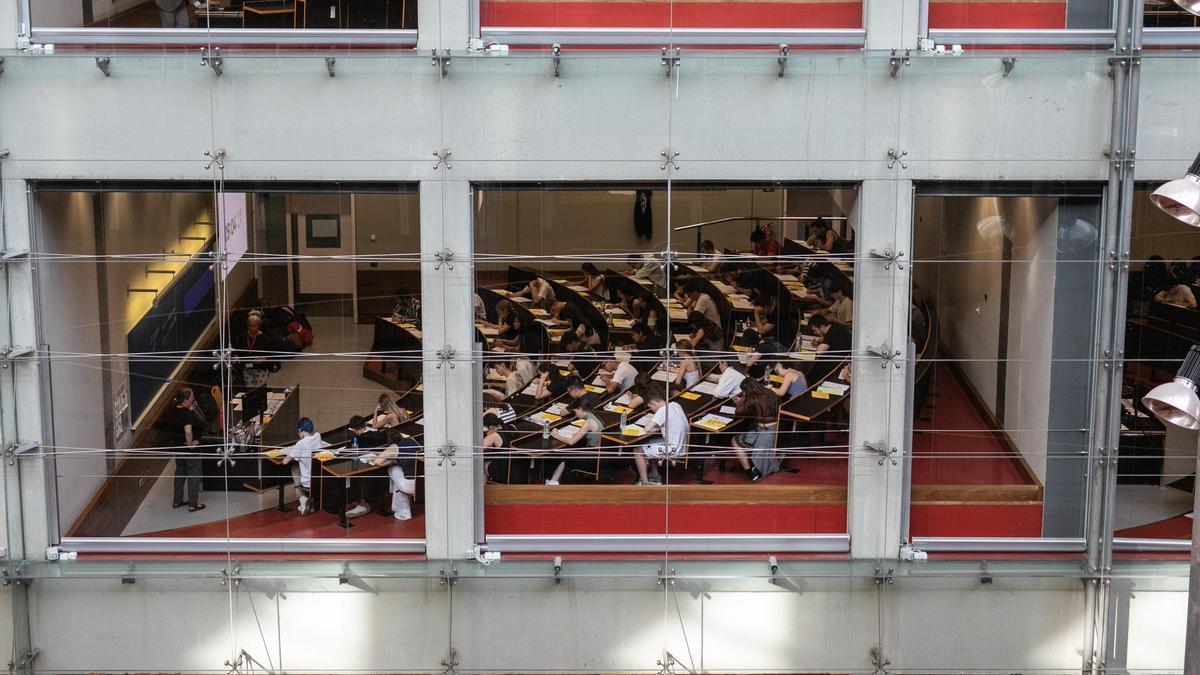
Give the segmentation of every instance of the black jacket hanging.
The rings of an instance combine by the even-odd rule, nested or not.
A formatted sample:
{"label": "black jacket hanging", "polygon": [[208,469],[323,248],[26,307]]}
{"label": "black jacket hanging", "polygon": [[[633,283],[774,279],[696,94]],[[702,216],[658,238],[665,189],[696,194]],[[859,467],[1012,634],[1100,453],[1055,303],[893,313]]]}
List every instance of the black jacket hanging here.
{"label": "black jacket hanging", "polygon": [[649,240],[652,236],[652,224],[653,222],[651,200],[652,202],[652,191],[648,190],[637,190],[634,208],[634,228],[638,237],[644,236]]}

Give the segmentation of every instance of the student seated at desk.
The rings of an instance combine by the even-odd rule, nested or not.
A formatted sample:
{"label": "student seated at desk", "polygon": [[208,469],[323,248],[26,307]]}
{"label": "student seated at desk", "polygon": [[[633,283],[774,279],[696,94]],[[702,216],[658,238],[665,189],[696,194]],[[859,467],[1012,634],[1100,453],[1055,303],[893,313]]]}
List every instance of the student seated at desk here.
{"label": "student seated at desk", "polygon": [[764,225],[751,232],[750,236],[751,248],[748,252],[756,256],[772,258],[779,256],[779,243],[774,237],[772,228],[768,225]]}
{"label": "student seated at desk", "polygon": [[851,291],[843,284],[837,284],[832,289],[831,296],[833,301],[828,308],[821,310],[817,313],[826,317],[832,322],[844,326],[850,326],[853,320],[853,303]]}
{"label": "student seated at desk", "polygon": [[553,288],[547,280],[538,277],[533,279],[521,290],[512,294],[510,297],[528,297],[532,302],[531,304],[535,307],[549,310],[555,301],[555,294]]}
{"label": "student seated at desk", "polygon": [[[367,420],[363,416],[354,415],[349,421],[347,425],[351,440],[349,451],[354,453],[355,449],[360,452],[370,449],[383,448],[390,444],[387,433],[371,429],[367,424]],[[371,512],[371,506],[365,501],[358,501],[346,504],[346,518],[355,518]]]}
{"label": "student seated at desk", "polygon": [[614,358],[607,361],[603,364],[599,377],[603,385],[609,393],[623,393],[633,386],[638,375],[638,371],[630,362],[631,356],[629,352],[623,351],[614,352]]}
{"label": "student seated at desk", "polygon": [[720,326],[710,321],[697,311],[693,311],[688,314],[687,320],[691,331],[689,339],[695,349],[705,352],[720,352],[724,347],[724,337]]}
{"label": "student seated at desk", "polygon": [[398,433],[393,432],[388,435],[387,446],[370,461],[373,466],[386,466],[389,478],[389,491],[392,495],[391,504],[392,515],[397,520],[405,521],[412,519],[411,502],[416,493],[415,469],[417,453],[422,449],[417,442]]}
{"label": "student seated at desk", "polygon": [[291,465],[290,469],[294,486],[299,502],[299,514],[303,516],[315,512],[315,506],[310,498],[311,490],[312,454],[322,449],[322,440],[319,432],[315,432],[313,422],[308,417],[303,417],[298,420],[296,427],[299,440],[294,444],[286,449],[286,453],[282,459],[283,463]]}
{"label": "student seated at desk", "polygon": [[492,388],[485,388],[482,393],[487,398],[498,400],[510,397],[520,392],[536,378],[536,369],[531,360],[524,357],[519,357],[507,362],[497,362],[494,367],[495,372],[505,380],[504,391]]}
{"label": "student seated at desk", "polygon": [[817,335],[816,352],[822,352],[831,351],[849,353],[852,347],[852,340],[850,332],[846,327],[831,323],[829,319],[822,315],[816,315],[809,320],[809,327]]}
{"label": "student seated at desk", "polygon": [[741,391],[742,381],[747,378],[746,370],[747,366],[741,363],[732,363],[721,361],[717,364],[720,375],[713,397],[720,399],[732,397]]}
{"label": "student seated at desk", "polygon": [[560,427],[552,431],[553,438],[561,443],[572,452],[571,458],[559,461],[551,477],[545,480],[545,486],[558,486],[565,471],[569,468],[573,470],[577,468],[587,469],[599,451],[603,425],[593,411],[598,401],[595,395],[587,394],[570,404],[576,420],[583,420],[582,426],[577,426],[573,424]]}
{"label": "student seated at desk", "polygon": [[1179,283],[1157,293],[1154,297],[1155,301],[1173,305],[1190,309],[1196,309],[1197,303],[1193,293],[1187,285]]}
{"label": "student seated at desk", "polygon": [[665,396],[661,388],[656,386],[649,389],[645,397],[647,405],[654,414],[651,422],[647,424],[645,431],[648,436],[661,431],[659,435],[651,436],[635,455],[634,460],[639,475],[635,485],[661,485],[662,481],[657,470],[648,474],[648,460],[659,461],[678,457],[684,451],[689,422],[683,409],[677,402],[665,400]]}
{"label": "student seated at desk", "polygon": [[534,395],[535,400],[542,400],[550,398],[557,398],[567,393],[570,377],[562,375],[559,366],[549,361],[542,361],[537,368],[537,376],[533,383],[537,384]]}
{"label": "student seated at desk", "polygon": [[810,234],[806,242],[809,247],[831,253],[845,253],[848,249],[846,243],[837,232],[832,229],[823,219],[818,218],[810,228]]}
{"label": "student seated at desk", "polygon": [[741,396],[737,400],[735,414],[751,425],[750,429],[735,436],[731,443],[736,456],[750,482],[756,482],[780,469],[781,459],[774,455],[780,399],[755,379],[747,379],[742,382]]}
{"label": "student seated at desk", "polygon": [[787,348],[773,336],[760,336],[755,329],[748,329],[742,335],[742,341],[750,351],[741,355],[739,361],[747,366],[752,366],[767,356],[788,352]]}
{"label": "student seated at desk", "polygon": [[369,425],[377,430],[398,426],[408,421],[409,415],[397,405],[396,401],[387,393],[379,395],[378,403]]}
{"label": "student seated at desk", "polygon": [[801,394],[808,389],[808,383],[803,372],[786,366],[779,362],[774,362],[772,372],[782,380],[775,386],[767,386],[767,390],[775,395],[778,399],[789,400]]}
{"label": "student seated at desk", "polygon": [[617,306],[625,311],[631,321],[637,322],[638,321],[648,322],[653,313],[649,309],[648,304],[640,298],[636,297],[630,289],[621,286],[618,290],[618,299]]}
{"label": "student seated at desk", "polygon": [[[503,422],[495,412],[489,410],[483,417],[484,436],[482,444],[485,461],[485,479],[489,482],[502,484],[527,482],[531,460],[524,457],[510,456],[507,450],[510,446],[506,433],[511,432],[511,428]],[[507,458],[511,461],[511,469],[506,468],[510,465],[502,460]]]}
{"label": "student seated at desk", "polygon": [[639,369],[645,370],[644,364],[652,364],[654,360],[661,356],[660,352],[664,346],[664,339],[643,322],[638,321],[633,323],[631,327],[631,343],[622,347],[640,357],[645,357],[639,359]]}
{"label": "student seated at desk", "polygon": [[782,334],[787,329],[782,324],[786,321],[774,295],[759,293],[754,299],[754,305],[753,324],[756,331],[763,337],[774,337]]}
{"label": "student seated at desk", "polygon": [[558,341],[556,351],[563,354],[576,354],[595,351],[594,349],[584,344],[576,332],[568,331],[561,336]]}
{"label": "student seated at desk", "polygon": [[591,293],[599,295],[603,294],[605,278],[603,274],[593,263],[586,262],[581,265],[581,270],[584,275],[580,285],[584,286]]}
{"label": "student seated at desk", "polygon": [[640,255],[636,254],[630,257],[629,264],[635,269],[633,277],[639,279],[647,279],[653,284],[657,297],[661,297],[666,289],[666,280],[665,263],[652,253],[648,252]]}
{"label": "student seated at desk", "polygon": [[700,265],[709,273],[714,273],[719,270],[723,262],[723,253],[716,248],[713,241],[707,239],[701,242],[700,249],[700,253],[704,258]]}
{"label": "student seated at desk", "polygon": [[497,323],[486,323],[488,327],[499,331],[498,337],[506,340],[510,340],[516,337],[520,331],[516,323],[516,313],[510,300],[500,300],[496,305]]}
{"label": "student seated at desk", "polygon": [[711,322],[718,326],[722,325],[719,311],[711,296],[704,292],[701,282],[696,279],[691,279],[677,292],[676,297],[687,310],[700,312]]}
{"label": "student seated at desk", "polygon": [[671,383],[677,386],[681,386],[686,389],[695,385],[700,379],[700,367],[694,353],[692,343],[687,339],[682,339],[675,343],[675,355],[676,361],[665,367],[672,376]]}
{"label": "student seated at desk", "polygon": [[757,269],[745,270],[731,275],[730,283],[738,292],[751,298],[771,294],[776,287],[776,283],[771,274],[764,269]]}

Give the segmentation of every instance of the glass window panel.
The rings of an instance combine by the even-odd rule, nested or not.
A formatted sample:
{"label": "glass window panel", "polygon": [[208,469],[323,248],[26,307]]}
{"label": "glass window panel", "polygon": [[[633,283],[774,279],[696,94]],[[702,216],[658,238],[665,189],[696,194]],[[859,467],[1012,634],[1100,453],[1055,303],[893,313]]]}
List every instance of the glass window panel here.
{"label": "glass window panel", "polygon": [[932,330],[915,375],[911,528],[913,537],[1083,537],[1086,511],[1088,416],[1100,217],[1098,196],[1039,196],[1038,191],[1018,188],[1006,193],[954,196],[918,196],[915,203],[913,293],[918,315],[914,314],[912,331]]}
{"label": "glass window panel", "polygon": [[413,0],[220,0],[148,2],[140,0],[30,0],[31,21],[35,28],[182,28],[205,29],[416,29],[417,2]]}
{"label": "glass window panel", "polygon": [[[742,534],[844,533],[848,413],[845,374],[852,338],[853,229],[844,219],[855,199],[853,189],[795,188],[779,184],[691,185],[671,182],[669,219],[663,184],[482,184],[474,191],[480,340],[484,343],[483,406],[498,415],[485,438],[485,454],[496,443],[485,479],[487,534],[654,534],[663,530],[664,503],[671,533]],[[674,462],[653,461],[656,431],[651,419],[659,409],[673,411],[687,428]],[[578,436],[573,421],[598,427],[598,441]],[[743,488],[762,481],[761,497],[749,498]],[[670,230],[673,266],[662,263]],[[827,351],[820,344],[831,332],[839,341]]]}
{"label": "glass window panel", "polygon": [[1200,339],[1200,315],[1195,308],[1194,290],[1200,274],[1200,232],[1160,212],[1148,198],[1154,186],[1148,184],[1134,191],[1126,331],[1126,361],[1122,391],[1120,444],[1113,532],[1117,538],[1190,540],[1193,520],[1191,516],[1196,464],[1196,433],[1165,424],[1150,414],[1141,399],[1156,385],[1171,381],[1192,343]]}
{"label": "glass window panel", "polygon": [[859,29],[863,23],[863,0],[784,0],[757,2],[723,3],[694,2],[689,0],[660,0],[652,2],[636,2],[605,0],[568,1],[552,0],[479,0],[480,21],[485,30],[489,27],[594,28],[630,29],[639,28],[711,29],[716,28],[741,29],[837,29]]}
{"label": "glass window panel", "polygon": [[1000,29],[1014,30],[1037,29],[1094,29],[1111,27],[1114,1],[1108,0],[929,0],[928,19],[930,29]]}

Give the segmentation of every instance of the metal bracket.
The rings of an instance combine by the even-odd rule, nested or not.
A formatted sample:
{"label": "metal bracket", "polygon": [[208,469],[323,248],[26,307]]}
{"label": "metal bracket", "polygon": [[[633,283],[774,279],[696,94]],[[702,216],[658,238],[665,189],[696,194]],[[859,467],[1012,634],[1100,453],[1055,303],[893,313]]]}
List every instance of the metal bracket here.
{"label": "metal bracket", "polygon": [[681,63],[681,48],[675,48],[673,56],[668,56],[669,51],[667,47],[663,47],[661,53],[661,62],[665,72],[665,76],[669,79],[674,71],[680,67]]}
{"label": "metal bracket", "polygon": [[5,59],[2,57],[0,57],[0,75],[3,75],[5,68],[4,69],[5,63]]}
{"label": "metal bracket", "polygon": [[675,579],[676,569],[671,568],[668,573],[664,574],[664,570],[660,567],[657,571],[657,585],[664,586],[669,583],[671,585],[675,585]]}
{"label": "metal bracket", "polygon": [[443,264],[447,266],[448,270],[453,270],[454,252],[448,248],[447,248],[434,252],[434,257],[437,262],[434,268],[436,270],[440,270]]}
{"label": "metal bracket", "polygon": [[887,154],[888,160],[889,160],[887,168],[892,169],[898,162],[902,170],[908,169],[908,164],[902,160],[907,156],[908,152],[904,151],[897,153],[897,150],[893,148],[889,148]]}
{"label": "metal bracket", "polygon": [[910,58],[911,50],[905,50],[904,55],[901,57],[896,49],[892,49],[889,61],[890,77],[894,79],[897,75],[901,66],[907,67],[911,65],[911,60]]}
{"label": "metal bracket", "polygon": [[1109,69],[1108,76],[1113,78],[1118,67],[1127,69],[1140,67],[1140,56],[1125,54],[1108,58]]}
{"label": "metal bracket", "polygon": [[443,54],[439,56],[436,47],[431,50],[431,64],[435,67],[440,67],[441,71],[441,75],[444,79],[448,74],[449,65],[451,60],[450,49],[443,49]]}
{"label": "metal bracket", "polygon": [[211,68],[217,78],[221,77],[223,70],[223,60],[220,56],[220,47],[215,47],[211,48],[211,54],[208,47],[201,47],[201,65]]}
{"label": "metal bracket", "polygon": [[10,672],[22,672],[30,670],[34,661],[40,654],[40,649],[34,648],[27,653],[21,656],[20,660],[14,661],[8,661],[8,668]]}
{"label": "metal bracket", "polygon": [[452,443],[447,443],[446,445],[437,448],[437,452],[439,456],[437,463],[438,466],[442,466],[448,460],[451,466],[456,466],[456,460],[454,459],[456,452],[456,446]]}
{"label": "metal bracket", "polygon": [[669,164],[675,171],[679,171],[679,166],[676,160],[680,153],[671,151],[668,147],[668,149],[659,153],[664,160],[660,167],[660,170],[666,170]]}
{"label": "metal bracket", "polygon": [[452,153],[449,149],[444,149],[440,152],[436,151],[432,153],[438,160],[433,166],[435,170],[439,168],[444,164],[447,170],[452,170],[452,166],[450,160]]}
{"label": "metal bracket", "polygon": [[778,77],[783,77],[786,69],[788,57],[790,50],[789,45],[785,44],[779,44],[779,54],[777,58],[778,72]]}
{"label": "metal bracket", "polygon": [[874,580],[875,586],[881,586],[886,583],[888,585],[894,584],[894,568],[890,567],[885,571],[877,564],[875,568]]}
{"label": "metal bracket", "polygon": [[675,675],[676,671],[675,666],[678,662],[672,654],[668,651],[664,651],[664,658],[657,660],[656,663],[659,667],[657,675]]}
{"label": "metal bracket", "polygon": [[560,75],[561,49],[561,44],[556,43],[552,45],[552,53],[554,72],[554,77],[559,79]]}
{"label": "metal bracket", "polygon": [[886,260],[883,266],[884,270],[889,270],[894,263],[899,270],[904,270],[904,265],[899,261],[905,254],[900,251],[894,251],[890,248],[886,248],[881,252],[871,248],[869,251],[869,256],[875,259]]}
{"label": "metal bracket", "polygon": [[872,664],[874,671],[873,675],[887,675],[888,673],[887,667],[891,665],[890,659],[886,659],[881,653],[879,648],[873,647],[870,651]]}
{"label": "metal bracket", "polygon": [[111,77],[110,68],[110,57],[95,57],[95,63],[98,69],[102,72],[105,77]]}
{"label": "metal bracket", "polygon": [[1008,77],[1014,68],[1017,60],[1016,57],[1010,57],[1012,56],[1002,58],[1003,73],[1003,77]]}
{"label": "metal bracket", "polygon": [[[0,160],[6,159],[10,156],[10,152],[8,149],[0,150]],[[3,63],[3,58],[0,58],[0,65],[1,67]],[[3,71],[2,66],[0,69],[0,73],[4,72]]]}
{"label": "metal bracket", "polygon": [[36,352],[35,348],[30,346],[5,345],[0,348],[0,365],[4,368],[8,368],[8,362],[13,361],[19,358],[30,356]]}
{"label": "metal bracket", "polygon": [[900,359],[901,355],[901,351],[893,351],[887,343],[885,343],[877,348],[868,346],[866,350],[868,354],[879,358],[883,360],[882,368],[886,369],[889,364],[894,366],[897,370],[901,367],[901,363]]}
{"label": "metal bracket", "polygon": [[864,443],[864,447],[877,453],[880,457],[878,464],[882,466],[886,461],[890,461],[893,466],[899,465],[896,456],[899,451],[894,447],[888,448],[885,442],[881,440],[877,442],[868,442]]}
{"label": "metal bracket", "polygon": [[445,586],[452,586],[456,585],[458,577],[458,572],[456,568],[451,567],[449,571],[443,569],[439,569],[439,584]]}
{"label": "metal bracket", "polygon": [[227,154],[223,148],[217,150],[215,154],[210,151],[205,151],[204,154],[210,160],[206,165],[204,170],[208,172],[215,163],[219,170],[224,170],[224,161]]}
{"label": "metal bracket", "polygon": [[457,675],[459,663],[456,650],[452,647],[449,651],[447,658],[442,660],[441,664],[443,667],[442,675]]}
{"label": "metal bracket", "polygon": [[24,455],[40,448],[40,442],[26,442],[24,443],[13,443],[4,449],[3,454],[10,466],[14,465],[16,460],[20,458]]}
{"label": "metal bracket", "polygon": [[436,367],[437,369],[441,368],[443,364],[448,364],[452,370],[455,366],[453,360],[455,356],[455,350],[451,345],[446,345],[444,348],[436,351],[435,355],[438,360]]}
{"label": "metal bracket", "polygon": [[329,77],[335,77],[335,70],[336,58],[332,56],[328,56],[324,58],[325,64]]}
{"label": "metal bracket", "polygon": [[240,565],[234,565],[231,572],[223,568],[219,572],[220,584],[226,587],[231,580],[234,588],[238,588],[240,585]]}
{"label": "metal bracket", "polygon": [[557,585],[561,584],[561,579],[560,575],[562,570],[563,561],[561,556],[556,556],[553,561],[553,565],[554,583]]}

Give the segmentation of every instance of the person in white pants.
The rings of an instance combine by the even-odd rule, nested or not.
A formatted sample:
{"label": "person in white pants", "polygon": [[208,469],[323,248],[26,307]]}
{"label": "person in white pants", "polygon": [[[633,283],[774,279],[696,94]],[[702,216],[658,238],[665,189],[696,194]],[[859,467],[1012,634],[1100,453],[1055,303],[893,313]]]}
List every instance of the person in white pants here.
{"label": "person in white pants", "polygon": [[411,502],[416,493],[415,466],[415,453],[420,450],[420,446],[409,438],[396,433],[391,439],[387,447],[372,460],[372,464],[379,466],[387,466],[389,478],[389,490],[392,495],[391,507],[394,517],[398,520],[408,520],[412,518]]}

